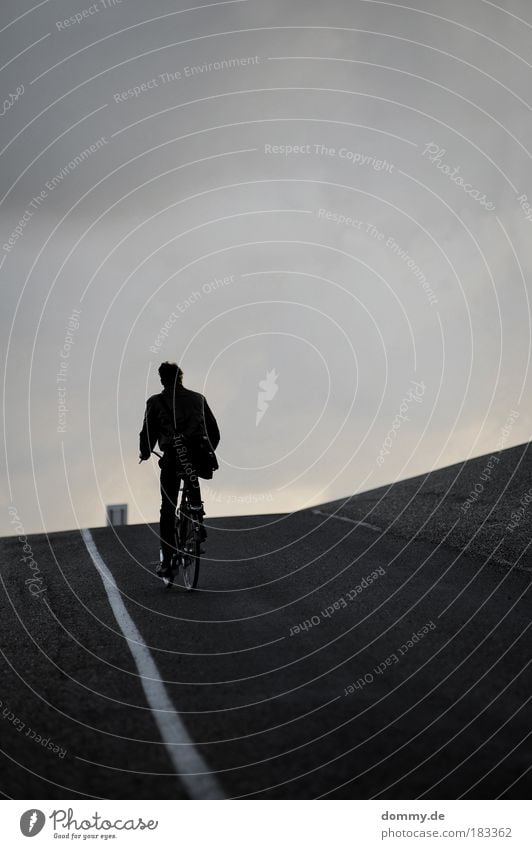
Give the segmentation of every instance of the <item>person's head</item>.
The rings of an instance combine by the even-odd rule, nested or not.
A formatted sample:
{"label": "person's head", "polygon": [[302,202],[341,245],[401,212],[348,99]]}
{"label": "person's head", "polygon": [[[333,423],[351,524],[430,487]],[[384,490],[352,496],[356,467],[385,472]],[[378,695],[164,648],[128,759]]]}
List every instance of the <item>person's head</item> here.
{"label": "person's head", "polygon": [[183,372],[177,364],[166,361],[160,364],[158,371],[161,382],[164,388],[173,389],[182,384],[183,376]]}

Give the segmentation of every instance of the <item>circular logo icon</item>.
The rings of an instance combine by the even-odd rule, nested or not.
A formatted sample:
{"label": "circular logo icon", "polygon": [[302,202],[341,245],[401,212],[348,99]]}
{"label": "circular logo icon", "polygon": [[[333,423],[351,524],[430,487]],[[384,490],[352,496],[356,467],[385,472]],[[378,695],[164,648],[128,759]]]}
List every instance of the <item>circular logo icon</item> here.
{"label": "circular logo icon", "polygon": [[30,809],[23,813],[20,819],[20,828],[23,835],[27,837],[32,837],[37,835],[43,829],[46,819],[45,814],[41,811],[37,809]]}

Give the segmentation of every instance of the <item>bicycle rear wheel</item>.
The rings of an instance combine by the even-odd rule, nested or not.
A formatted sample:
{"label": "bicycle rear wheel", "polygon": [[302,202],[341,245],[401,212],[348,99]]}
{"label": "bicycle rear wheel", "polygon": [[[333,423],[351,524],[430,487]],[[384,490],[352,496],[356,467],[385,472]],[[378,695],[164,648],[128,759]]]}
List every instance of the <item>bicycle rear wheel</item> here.
{"label": "bicycle rear wheel", "polygon": [[196,588],[198,582],[200,565],[200,531],[197,523],[192,521],[187,510],[181,510],[179,528],[181,564],[181,568],[185,589],[190,590]]}

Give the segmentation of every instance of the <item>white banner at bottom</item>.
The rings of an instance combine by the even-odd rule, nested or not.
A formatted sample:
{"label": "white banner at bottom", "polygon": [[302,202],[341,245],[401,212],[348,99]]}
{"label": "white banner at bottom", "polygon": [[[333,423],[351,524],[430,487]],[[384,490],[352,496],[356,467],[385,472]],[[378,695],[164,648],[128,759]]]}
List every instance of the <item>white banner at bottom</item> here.
{"label": "white banner at bottom", "polygon": [[28,846],[28,840],[35,838],[35,846],[40,847],[70,843],[124,847],[152,846],[162,849],[179,844],[197,849],[261,849],[284,848],[319,849],[336,845],[346,849],[381,847],[463,847],[506,847],[510,849],[529,849],[532,845],[525,801],[361,801],[327,800],[305,801],[271,800],[207,801],[157,800],[78,800],[74,801],[38,800],[6,801],[1,802],[0,817],[3,846]]}

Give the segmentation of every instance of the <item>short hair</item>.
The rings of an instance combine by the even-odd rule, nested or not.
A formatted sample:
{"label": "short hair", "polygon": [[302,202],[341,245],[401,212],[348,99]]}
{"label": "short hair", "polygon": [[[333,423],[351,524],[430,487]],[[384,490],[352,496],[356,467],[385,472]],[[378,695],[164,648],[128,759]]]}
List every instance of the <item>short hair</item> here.
{"label": "short hair", "polygon": [[158,371],[161,382],[165,388],[172,388],[178,385],[182,384],[183,376],[183,370],[175,363],[166,361],[160,364]]}

